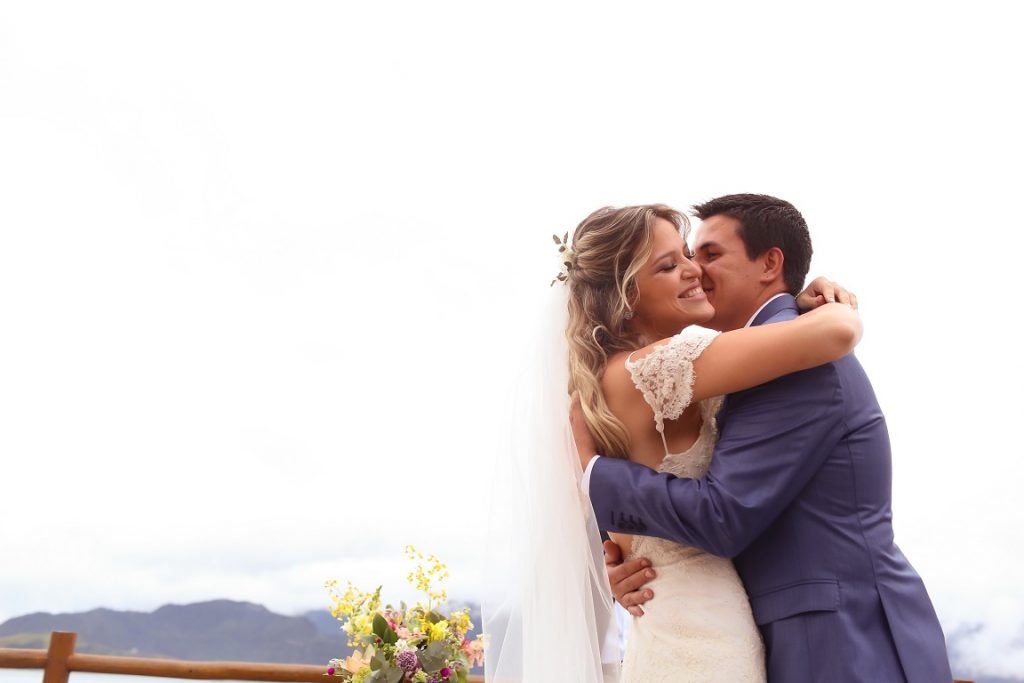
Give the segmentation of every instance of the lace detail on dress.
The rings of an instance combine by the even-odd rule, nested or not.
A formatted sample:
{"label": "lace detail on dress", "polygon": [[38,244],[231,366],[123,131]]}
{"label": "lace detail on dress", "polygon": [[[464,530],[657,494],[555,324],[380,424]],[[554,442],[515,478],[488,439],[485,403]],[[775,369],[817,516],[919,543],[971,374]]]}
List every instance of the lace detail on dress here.
{"label": "lace detail on dress", "polygon": [[625,363],[634,383],[654,411],[657,431],[664,437],[664,419],[677,419],[691,403],[695,378],[693,363],[719,333],[708,330],[687,328],[662,345],[656,347],[647,355],[634,361],[631,353]]}
{"label": "lace detail on dress", "polygon": [[[730,560],[708,554],[698,549],[655,537],[634,536],[628,559],[646,556],[657,571],[657,577],[648,584],[655,592],[655,599],[644,605],[645,615],[633,620],[622,671],[621,683],[766,683],[764,651],[743,586]],[[698,439],[687,451],[667,455],[658,470],[682,477],[700,477],[707,473],[718,434],[715,415],[722,401],[716,398],[702,401],[700,406],[704,420]]]}
{"label": "lace detail on dress", "polygon": [[[645,615],[633,619],[622,670],[621,683],[766,683],[764,651],[743,586],[730,560],[708,554],[698,549],[655,537],[634,536],[628,559],[646,556],[657,571],[657,577],[648,584],[655,593],[655,599],[644,605]],[[707,473],[718,434],[715,415],[722,402],[719,398],[702,401],[700,405],[704,419],[698,439],[687,451],[667,455],[659,467],[660,471],[683,477],[698,478]]]}
{"label": "lace detail on dress", "polygon": [[[718,437],[718,430],[715,415],[721,404],[721,396],[699,402],[703,420],[697,440],[686,451],[666,454],[657,471],[671,474],[677,477],[697,479],[704,476],[709,469],[715,444]],[[691,558],[704,554],[703,551],[660,538],[638,535],[633,537],[630,557],[646,557],[657,565],[684,558]]]}
{"label": "lace detail on dress", "polygon": [[[621,683],[766,683],[763,645],[745,591],[731,561],[665,539],[635,535],[627,559],[646,556],[658,574],[649,584],[657,598],[644,605],[645,616],[634,617],[623,664]],[[640,360],[627,359],[626,367],[655,414],[656,425],[664,443],[664,420],[678,418],[692,401],[694,377],[693,362],[715,337],[716,333],[701,331],[684,331]],[[701,478],[708,472],[718,434],[716,415],[722,404],[721,396],[700,402],[702,422],[698,437],[691,447],[680,453],[667,453],[657,470],[680,477]]]}
{"label": "lace detail on dress", "polygon": [[721,404],[721,396],[699,402],[703,420],[698,438],[690,448],[680,453],[667,454],[660,465],[658,471],[672,474],[676,476],[696,479],[704,476],[709,468],[714,447],[718,437],[717,423],[714,416]]}

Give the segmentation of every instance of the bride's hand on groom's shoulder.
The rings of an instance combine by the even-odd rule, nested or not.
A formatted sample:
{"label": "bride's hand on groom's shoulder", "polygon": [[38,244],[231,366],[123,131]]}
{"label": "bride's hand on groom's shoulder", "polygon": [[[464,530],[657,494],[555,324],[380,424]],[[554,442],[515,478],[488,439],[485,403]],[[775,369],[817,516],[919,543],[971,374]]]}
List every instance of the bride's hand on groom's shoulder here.
{"label": "bride's hand on groom's shoulder", "polygon": [[639,606],[653,598],[653,591],[643,587],[656,576],[649,560],[645,558],[635,558],[624,563],[621,549],[614,541],[604,541],[604,549],[606,570],[613,595],[618,603],[634,616],[643,616],[645,611]]}
{"label": "bride's hand on groom's shoulder", "polygon": [[854,309],[858,308],[857,298],[855,294],[848,290],[838,283],[823,277],[819,277],[814,279],[806,289],[797,296],[797,304],[800,311],[804,312],[812,310],[827,303],[837,302],[850,305]]}

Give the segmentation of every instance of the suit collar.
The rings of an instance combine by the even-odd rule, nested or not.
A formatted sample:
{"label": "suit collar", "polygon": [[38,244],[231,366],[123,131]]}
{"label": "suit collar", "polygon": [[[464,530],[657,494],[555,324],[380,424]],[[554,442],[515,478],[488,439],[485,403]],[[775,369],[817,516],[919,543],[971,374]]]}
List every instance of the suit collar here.
{"label": "suit collar", "polygon": [[760,311],[755,315],[750,325],[753,326],[761,325],[782,311],[789,309],[798,314],[798,310],[795,298],[789,294],[782,294],[772,299],[764,305]]}

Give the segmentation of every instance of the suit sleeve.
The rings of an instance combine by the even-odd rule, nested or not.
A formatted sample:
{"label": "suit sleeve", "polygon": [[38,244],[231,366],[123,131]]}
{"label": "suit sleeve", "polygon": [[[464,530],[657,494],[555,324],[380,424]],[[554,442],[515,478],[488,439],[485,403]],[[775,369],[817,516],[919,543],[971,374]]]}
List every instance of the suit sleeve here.
{"label": "suit sleeve", "polygon": [[594,464],[588,491],[601,530],[657,536],[702,549],[718,556],[732,557],[738,554],[788,506],[804,487],[844,435],[842,389],[836,368],[831,364],[787,376],[730,397],[727,417],[707,475],[700,479],[677,478],[625,460],[603,457]]}

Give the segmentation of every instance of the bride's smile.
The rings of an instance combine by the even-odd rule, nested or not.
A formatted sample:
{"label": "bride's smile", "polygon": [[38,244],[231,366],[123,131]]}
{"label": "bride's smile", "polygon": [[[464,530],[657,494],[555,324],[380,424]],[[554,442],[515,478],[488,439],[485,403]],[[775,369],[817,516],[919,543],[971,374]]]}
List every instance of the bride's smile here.
{"label": "bride's smile", "polygon": [[680,298],[691,299],[696,297],[700,297],[706,299],[705,293],[698,281],[698,283],[695,286],[687,290],[682,294],[681,293]]}
{"label": "bride's smile", "polygon": [[692,260],[685,241],[678,228],[666,219],[657,218],[652,229],[650,255],[636,275],[636,292],[633,304],[632,328],[649,340],[671,337],[687,326],[706,322],[715,315],[715,310],[708,300],[701,283],[703,274],[700,266]]}

